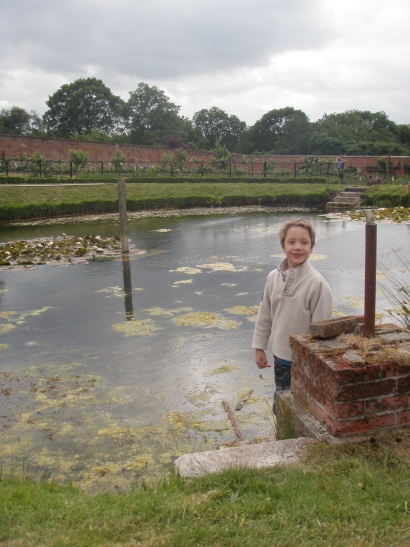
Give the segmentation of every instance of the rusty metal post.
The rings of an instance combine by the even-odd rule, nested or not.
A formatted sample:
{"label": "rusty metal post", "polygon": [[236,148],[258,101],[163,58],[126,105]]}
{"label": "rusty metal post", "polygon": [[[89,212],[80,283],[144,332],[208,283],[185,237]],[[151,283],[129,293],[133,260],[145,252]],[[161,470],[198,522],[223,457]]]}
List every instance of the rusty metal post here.
{"label": "rusty metal post", "polygon": [[375,326],[376,285],[377,243],[377,226],[374,221],[371,210],[364,210],[366,218],[365,249],[365,286],[364,309],[364,336],[370,338],[374,336]]}
{"label": "rusty metal post", "polygon": [[121,247],[122,253],[129,253],[128,237],[127,220],[126,196],[125,183],[123,177],[118,180],[118,193],[119,213],[120,227]]}

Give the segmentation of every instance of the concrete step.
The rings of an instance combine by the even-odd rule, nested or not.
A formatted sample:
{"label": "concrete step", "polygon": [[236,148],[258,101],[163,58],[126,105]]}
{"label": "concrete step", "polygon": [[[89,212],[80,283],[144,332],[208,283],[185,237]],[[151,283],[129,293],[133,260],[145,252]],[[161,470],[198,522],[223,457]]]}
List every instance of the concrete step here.
{"label": "concrete step", "polygon": [[338,210],[355,209],[359,207],[361,203],[361,196],[364,190],[363,188],[348,187],[338,193],[331,201],[326,204],[326,209],[334,211]]}
{"label": "concrete step", "polygon": [[328,202],[326,205],[326,210],[329,211],[335,211],[346,210],[355,209],[359,208],[360,204],[356,203],[352,204],[353,203],[343,202]]}
{"label": "concrete step", "polygon": [[217,450],[185,454],[175,460],[174,465],[176,472],[182,477],[195,477],[204,475],[208,473],[216,473],[231,468],[261,468],[274,467],[275,465],[292,464],[301,461],[306,454],[308,447],[315,442],[312,438],[301,437],[296,439],[290,439],[246,445],[230,448],[224,448]]}
{"label": "concrete step", "polygon": [[360,197],[348,196],[336,195],[332,200],[332,202],[336,202],[334,201],[341,202],[355,203],[359,203],[361,202],[361,198]]}
{"label": "concrete step", "polygon": [[343,191],[337,194],[340,196],[349,197],[361,198],[362,194],[361,192]]}

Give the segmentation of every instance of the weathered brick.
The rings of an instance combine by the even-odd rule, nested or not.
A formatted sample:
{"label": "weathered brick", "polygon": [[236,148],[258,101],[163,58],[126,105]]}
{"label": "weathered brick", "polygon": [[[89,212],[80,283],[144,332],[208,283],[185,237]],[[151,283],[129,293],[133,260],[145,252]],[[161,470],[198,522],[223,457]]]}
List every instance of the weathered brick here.
{"label": "weathered brick", "polygon": [[331,434],[338,436],[366,433],[370,431],[393,428],[396,424],[395,415],[394,413],[388,413],[369,417],[346,420],[342,420],[334,421],[328,425],[328,429]]}
{"label": "weathered brick", "polygon": [[399,394],[406,394],[404,393],[410,394],[410,375],[406,375],[398,378],[397,381],[398,386],[397,390]]}
{"label": "weathered brick", "polygon": [[311,324],[309,334],[316,338],[331,338],[358,330],[363,324],[364,320],[364,316],[346,316],[344,317],[340,317],[334,318],[324,321],[313,323]]}
{"label": "weathered brick", "polygon": [[360,416],[364,416],[365,412],[365,401],[350,401],[349,403],[337,404],[326,404],[325,408],[328,414],[335,420],[359,417]]}
{"label": "weathered brick", "polygon": [[378,413],[384,411],[388,411],[402,409],[407,409],[409,405],[409,397],[406,395],[394,395],[390,397],[381,397],[376,399],[372,399],[366,402],[366,415],[374,413]]}
{"label": "weathered brick", "polygon": [[397,426],[399,427],[407,425],[410,425],[410,410],[408,410],[398,413],[397,418]]}
{"label": "weathered brick", "polygon": [[[350,362],[342,357],[349,354],[339,338],[337,343],[330,339],[318,341],[308,334],[291,336],[291,343],[295,356],[292,368],[292,382],[291,389],[294,394],[331,434],[341,436],[358,434],[409,424],[410,398],[410,371],[409,367],[392,363],[377,361],[378,354],[377,349],[367,353],[364,361],[354,359]],[[398,336],[402,330],[395,325],[379,330],[383,336]]]}
{"label": "weathered brick", "polygon": [[396,387],[396,381],[393,379],[384,379],[386,380],[364,383],[352,384],[342,387],[338,395],[337,401],[344,402],[355,400],[366,399],[395,394],[397,392]]}

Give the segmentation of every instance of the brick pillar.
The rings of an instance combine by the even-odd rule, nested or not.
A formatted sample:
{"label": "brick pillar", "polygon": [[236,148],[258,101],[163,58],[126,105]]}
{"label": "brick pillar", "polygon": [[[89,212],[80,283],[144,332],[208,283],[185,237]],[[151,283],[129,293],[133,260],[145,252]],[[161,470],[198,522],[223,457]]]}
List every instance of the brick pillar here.
{"label": "brick pillar", "polygon": [[[410,425],[410,332],[393,325],[376,326],[375,338],[376,342],[361,346],[359,337],[358,347],[338,336],[321,339],[310,334],[294,335],[289,338],[294,355],[292,367],[292,377],[291,392],[326,429],[333,436],[347,436]],[[334,320],[322,323],[331,327]]]}

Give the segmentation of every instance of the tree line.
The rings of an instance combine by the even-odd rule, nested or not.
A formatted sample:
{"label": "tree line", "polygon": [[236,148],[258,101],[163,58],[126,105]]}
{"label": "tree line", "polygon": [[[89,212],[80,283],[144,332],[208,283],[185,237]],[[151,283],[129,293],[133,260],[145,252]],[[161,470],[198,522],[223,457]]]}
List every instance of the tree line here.
{"label": "tree line", "polygon": [[288,107],[271,110],[250,126],[235,116],[215,106],[197,111],[191,119],[179,114],[181,107],[173,103],[160,88],[141,82],[126,101],[115,95],[99,78],[85,78],[62,86],[45,101],[48,108],[43,116],[16,106],[0,111],[0,134],[54,137],[95,141],[136,144],[151,146],[159,145],[173,149],[193,150],[198,149],[212,150],[219,146],[232,152],[245,154],[336,155],[408,155],[410,151],[410,125],[398,124],[390,120],[384,112],[349,110],[343,113],[326,114],[315,122],[311,122],[303,111]]}

